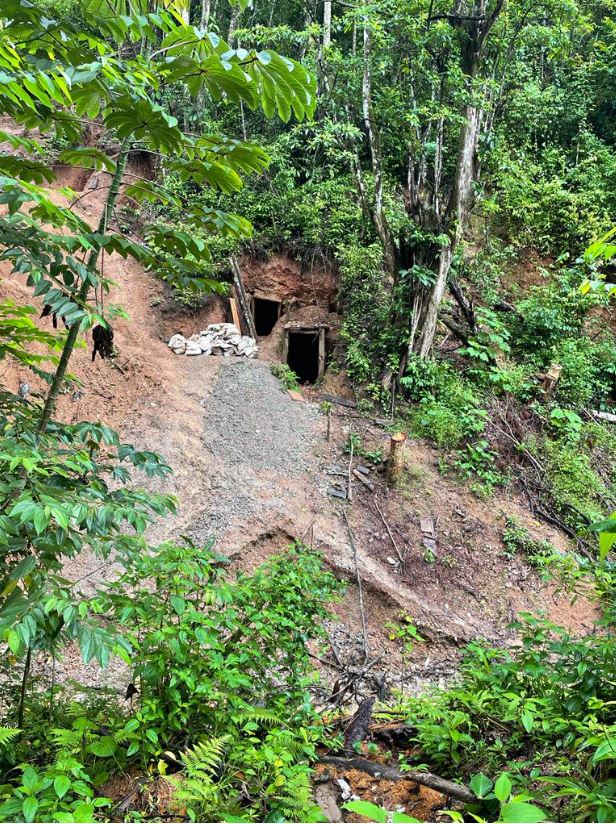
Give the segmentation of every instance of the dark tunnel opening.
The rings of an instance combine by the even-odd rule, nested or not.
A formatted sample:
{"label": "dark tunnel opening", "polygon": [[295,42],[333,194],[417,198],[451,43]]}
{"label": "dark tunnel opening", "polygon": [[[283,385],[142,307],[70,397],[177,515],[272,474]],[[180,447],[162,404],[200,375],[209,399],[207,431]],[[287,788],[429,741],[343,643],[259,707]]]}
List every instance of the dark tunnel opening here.
{"label": "dark tunnel opening", "polygon": [[297,374],[300,384],[313,384],[319,376],[319,331],[299,332],[289,331],[288,336],[288,344],[287,363],[291,370]]}
{"label": "dark tunnel opening", "polygon": [[258,336],[266,336],[270,334],[280,315],[281,302],[277,301],[254,297],[254,318],[256,331]]}

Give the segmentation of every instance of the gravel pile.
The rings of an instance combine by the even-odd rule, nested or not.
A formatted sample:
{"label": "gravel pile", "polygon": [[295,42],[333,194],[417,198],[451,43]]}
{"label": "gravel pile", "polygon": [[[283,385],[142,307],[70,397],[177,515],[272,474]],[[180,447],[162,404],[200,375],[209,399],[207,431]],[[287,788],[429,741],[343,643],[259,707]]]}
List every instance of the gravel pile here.
{"label": "gravel pile", "polygon": [[225,363],[209,397],[205,403],[208,429],[213,436],[208,446],[214,455],[222,457],[227,465],[238,467],[237,481],[242,483],[244,473],[254,470],[263,470],[285,474],[301,474],[312,459],[315,437],[315,422],[319,415],[317,408],[310,404],[293,401],[271,372],[267,363],[236,361]]}

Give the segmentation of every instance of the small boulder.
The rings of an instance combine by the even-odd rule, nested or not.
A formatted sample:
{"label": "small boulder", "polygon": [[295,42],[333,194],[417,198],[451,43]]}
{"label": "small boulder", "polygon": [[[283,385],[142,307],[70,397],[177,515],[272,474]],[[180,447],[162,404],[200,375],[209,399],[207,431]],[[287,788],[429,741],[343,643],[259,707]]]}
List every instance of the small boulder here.
{"label": "small boulder", "polygon": [[202,351],[201,347],[198,342],[190,340],[186,344],[185,355],[190,356],[201,355]]}
{"label": "small boulder", "polygon": [[180,334],[175,334],[170,338],[168,345],[172,350],[176,354],[184,354],[186,347],[186,339]]}

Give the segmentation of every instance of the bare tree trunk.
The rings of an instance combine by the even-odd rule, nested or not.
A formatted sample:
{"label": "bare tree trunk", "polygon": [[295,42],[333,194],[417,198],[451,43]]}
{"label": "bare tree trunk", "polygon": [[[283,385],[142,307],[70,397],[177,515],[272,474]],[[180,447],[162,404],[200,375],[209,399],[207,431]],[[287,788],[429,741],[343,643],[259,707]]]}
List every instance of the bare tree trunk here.
{"label": "bare tree trunk", "polygon": [[232,8],[231,16],[229,24],[227,40],[230,45],[232,44],[232,39],[237,28],[240,12],[240,6],[235,4]]}
{"label": "bare tree trunk", "polygon": [[211,8],[211,0],[202,0],[201,13],[200,28],[207,30],[209,23]]}
{"label": "bare tree trunk", "polygon": [[[37,429],[39,433],[44,432],[55,411],[58,397],[64,381],[69,362],[75,346],[81,326],[81,321],[76,321],[70,326],[63,348],[41,415]],[[121,145],[111,183],[99,221],[97,229],[98,234],[105,235],[108,224],[112,217],[120,190],[130,147],[130,138],[126,137]],[[97,272],[98,262],[101,252],[101,248],[91,250],[85,267],[91,272]],[[85,277],[77,294],[77,303],[82,305],[86,303],[90,290],[90,282]]]}
{"label": "bare tree trunk", "polygon": [[331,0],[324,0],[323,11],[323,33],[322,44],[324,50],[329,47],[331,43],[332,10],[332,4]]}
{"label": "bare tree trunk", "polygon": [[475,163],[480,112],[476,106],[468,105],[466,109],[465,121],[461,130],[456,175],[447,211],[449,227],[448,234],[451,242],[440,250],[437,275],[434,283],[426,290],[421,290],[413,310],[411,332],[409,340],[408,354],[415,353],[422,358],[428,357],[433,343],[438,321],[438,313],[445,289],[454,251],[466,228],[472,205],[473,194],[472,185],[475,178]]}
{"label": "bare tree trunk", "polygon": [[[477,150],[481,113],[476,104],[469,102],[466,106],[460,135],[455,176],[448,204],[441,221],[437,186],[433,194],[434,221],[449,238],[449,244],[441,248],[438,257],[438,266],[434,283],[428,288],[419,288],[414,300],[407,356],[414,352],[424,359],[429,355],[436,331],[438,316],[454,252],[467,226],[473,202],[473,184],[477,175]],[[465,30],[465,44],[462,57],[462,70],[467,78],[467,92],[470,98],[473,93],[473,85],[479,70],[483,45],[503,6],[504,0],[497,0],[491,15],[487,15],[487,0],[476,0],[471,7],[471,13],[467,16],[463,15],[458,19]],[[441,171],[442,131],[440,137],[437,130],[437,150],[438,168],[435,162],[435,185],[440,179]],[[463,5],[462,0],[456,0],[452,17],[460,15]]]}
{"label": "bare tree trunk", "polygon": [[372,96],[371,51],[372,44],[370,31],[367,24],[364,29],[364,46],[363,50],[364,66],[362,86],[362,99],[363,117],[369,143],[374,181],[374,195],[373,222],[383,245],[384,252],[387,268],[392,274],[396,272],[397,255],[392,235],[383,207],[383,199],[384,195],[382,165],[380,151],[380,144],[378,132],[373,123],[371,94]]}

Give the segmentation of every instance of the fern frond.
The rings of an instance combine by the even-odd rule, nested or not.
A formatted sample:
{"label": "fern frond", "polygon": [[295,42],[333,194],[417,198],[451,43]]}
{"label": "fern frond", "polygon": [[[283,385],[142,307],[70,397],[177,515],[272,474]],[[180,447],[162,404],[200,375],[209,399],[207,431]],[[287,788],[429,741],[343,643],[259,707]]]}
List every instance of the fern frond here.
{"label": "fern frond", "polygon": [[185,767],[187,772],[187,776],[191,778],[201,778],[204,774],[211,776],[215,774],[221,762],[228,736],[222,736],[204,741],[197,744],[191,749],[186,749],[181,756],[181,760]]}
{"label": "fern frond", "polygon": [[0,747],[6,747],[21,731],[20,729],[0,726]]}
{"label": "fern frond", "polygon": [[174,788],[174,797],[180,804],[193,812],[197,821],[218,820],[216,816],[227,800],[225,796],[225,784],[216,774],[220,772],[225,748],[228,742],[228,736],[222,736],[204,741],[185,751],[180,757],[185,769],[183,773],[168,776]]}
{"label": "fern frond", "polygon": [[253,721],[261,723],[266,726],[278,726],[282,727],[286,726],[284,719],[279,715],[273,711],[262,708],[256,708],[248,710],[244,710],[233,716],[233,720],[239,724],[246,721]]}

